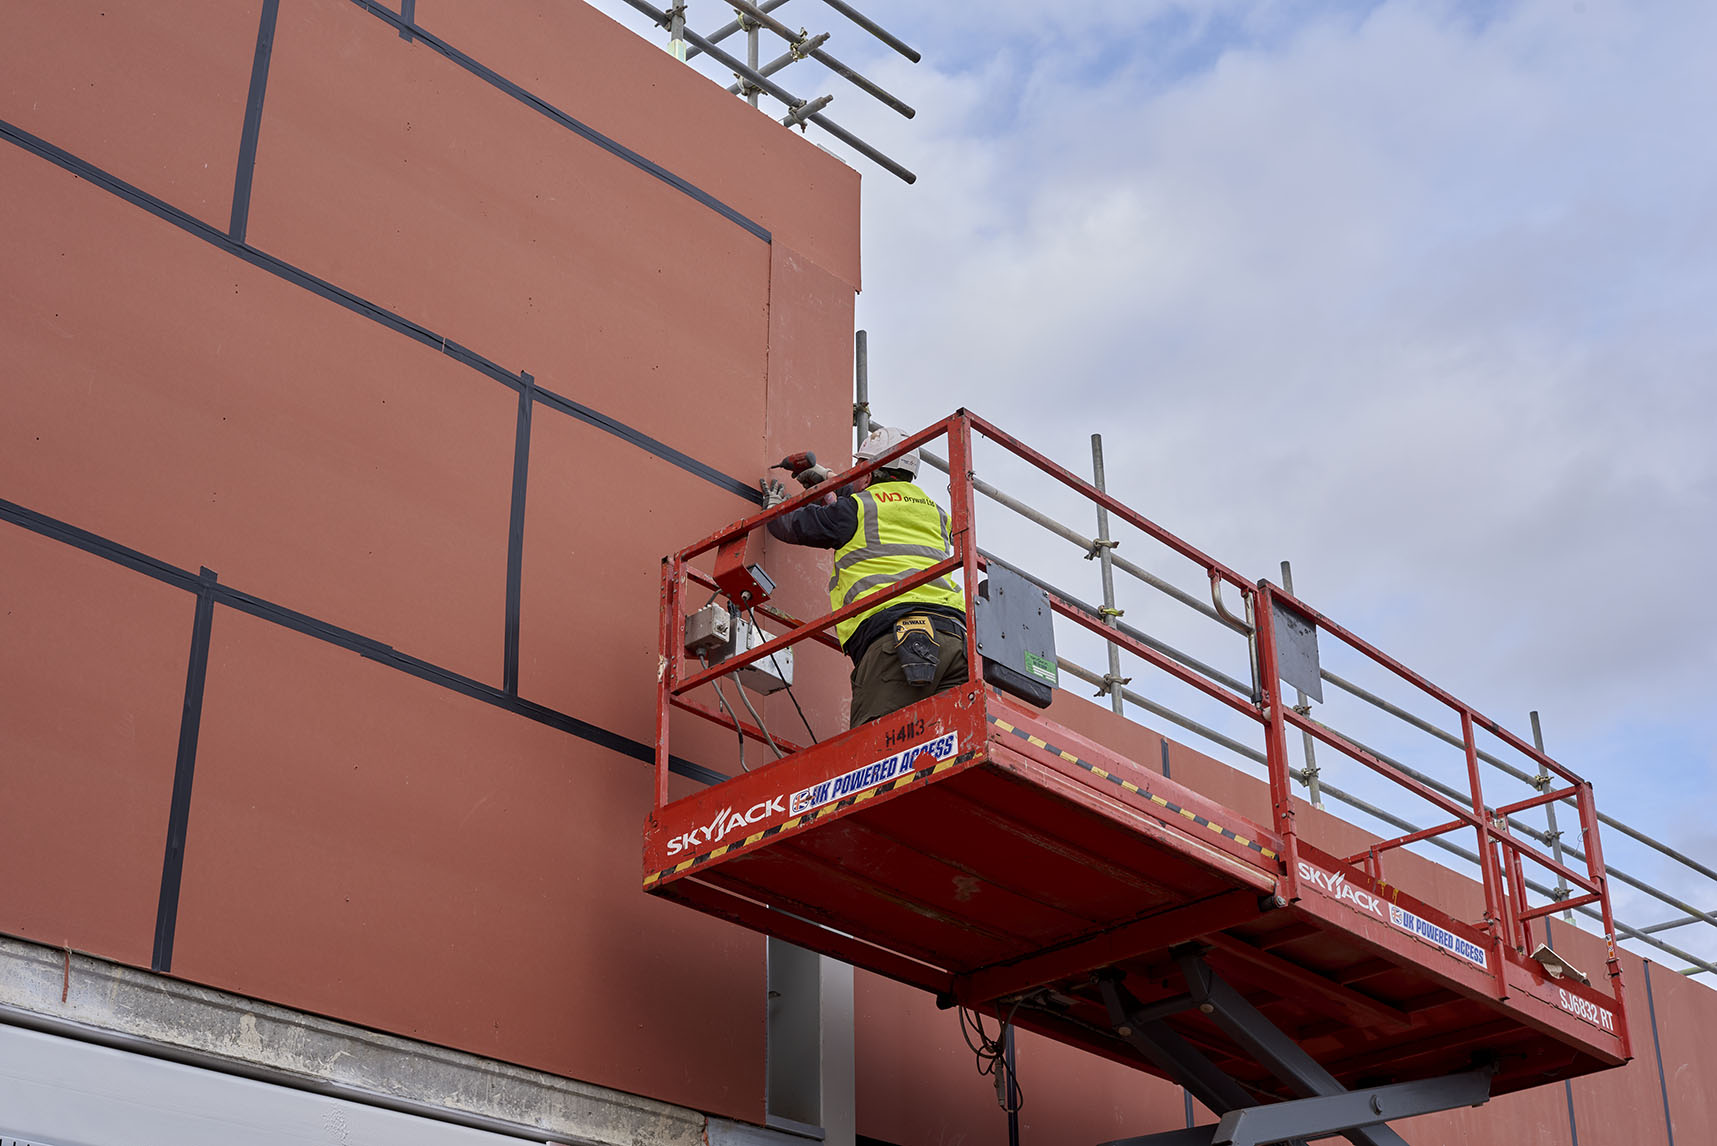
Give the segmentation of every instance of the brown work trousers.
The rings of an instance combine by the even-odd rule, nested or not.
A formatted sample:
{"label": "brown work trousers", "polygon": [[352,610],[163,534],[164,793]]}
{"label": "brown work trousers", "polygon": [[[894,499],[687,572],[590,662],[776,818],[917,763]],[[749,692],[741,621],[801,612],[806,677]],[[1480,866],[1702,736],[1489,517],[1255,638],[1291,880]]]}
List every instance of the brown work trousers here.
{"label": "brown work trousers", "polygon": [[964,637],[938,629],[936,633],[938,656],[935,673],[927,686],[914,686],[908,683],[898,658],[893,633],[888,633],[873,641],[861,656],[852,673],[852,708],[849,727],[856,727],[940,692],[963,685],[967,682],[968,667]]}

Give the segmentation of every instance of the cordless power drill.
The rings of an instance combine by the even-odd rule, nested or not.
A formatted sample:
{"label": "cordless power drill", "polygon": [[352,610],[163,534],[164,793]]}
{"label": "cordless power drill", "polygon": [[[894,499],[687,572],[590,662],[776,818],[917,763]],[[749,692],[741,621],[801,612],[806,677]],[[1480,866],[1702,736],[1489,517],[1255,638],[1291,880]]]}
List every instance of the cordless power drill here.
{"label": "cordless power drill", "polygon": [[817,463],[815,453],[808,450],[789,455],[771,469],[787,470],[806,490],[826,481],[834,475],[830,469]]}

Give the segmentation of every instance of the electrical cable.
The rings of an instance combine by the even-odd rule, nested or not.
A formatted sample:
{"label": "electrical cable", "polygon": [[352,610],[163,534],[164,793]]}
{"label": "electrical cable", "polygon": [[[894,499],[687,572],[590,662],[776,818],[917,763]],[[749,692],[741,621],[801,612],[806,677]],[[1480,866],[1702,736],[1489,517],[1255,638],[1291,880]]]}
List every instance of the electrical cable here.
{"label": "electrical cable", "polygon": [[[742,772],[749,772],[749,767],[745,758],[745,736],[737,717],[729,705],[721,688],[719,680],[712,680],[711,683],[714,688],[720,706],[734,722],[740,753],[740,765]],[[705,652],[701,651],[697,655],[700,663],[706,671],[709,667],[709,663]]]}
{"label": "electrical cable", "polygon": [[[787,693],[803,723],[809,738],[813,744],[819,742],[796,698],[790,683],[786,683],[787,674],[783,670],[772,652],[769,659],[775,670],[778,677],[784,682]],[[757,620],[754,607],[747,610],[751,624],[761,636],[763,631]]]}
{"label": "electrical cable", "polygon": [[1006,1044],[1013,1017],[1024,1000],[1017,1000],[1009,1011],[1006,1019],[1002,1019],[1000,1029],[992,1040],[984,1030],[982,1015],[963,1006],[958,1008],[962,1037],[975,1056],[979,1075],[994,1075],[998,1104],[1008,1115],[1016,1115],[1023,1107],[1023,1090],[1019,1084],[1015,1070],[1008,1060]]}
{"label": "electrical cable", "polygon": [[775,743],[764,722],[752,704],[747,695],[743,684],[737,684],[737,690],[741,700],[761,731],[765,740],[777,759],[781,759],[785,755]]}

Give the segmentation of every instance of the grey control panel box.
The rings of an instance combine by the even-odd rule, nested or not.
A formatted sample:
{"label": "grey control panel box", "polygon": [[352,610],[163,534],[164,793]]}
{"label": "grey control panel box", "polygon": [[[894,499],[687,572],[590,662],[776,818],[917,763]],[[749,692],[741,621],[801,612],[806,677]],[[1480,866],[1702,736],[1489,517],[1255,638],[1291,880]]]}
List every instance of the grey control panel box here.
{"label": "grey control panel box", "polygon": [[[700,657],[713,666],[762,644],[770,638],[745,617],[732,612],[725,604],[712,603],[686,617],[685,652],[690,657]],[[732,677],[753,691],[765,695],[790,687],[793,682],[793,649],[777,651],[748,666],[735,670]]]}
{"label": "grey control panel box", "polygon": [[1046,592],[1011,569],[993,560],[988,566],[988,579],[980,585],[976,608],[977,648],[982,658],[985,682],[1041,708],[1048,705],[1059,680],[1053,629],[1053,615]]}

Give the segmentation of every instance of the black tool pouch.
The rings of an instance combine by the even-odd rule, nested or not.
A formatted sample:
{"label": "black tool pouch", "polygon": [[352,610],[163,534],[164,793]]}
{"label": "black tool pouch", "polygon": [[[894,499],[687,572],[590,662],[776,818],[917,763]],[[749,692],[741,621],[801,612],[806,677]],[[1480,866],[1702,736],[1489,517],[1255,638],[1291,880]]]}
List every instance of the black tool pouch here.
{"label": "black tool pouch", "polygon": [[914,687],[927,687],[933,680],[939,660],[939,652],[930,618],[918,615],[897,620],[895,627],[896,653],[907,683]]}

